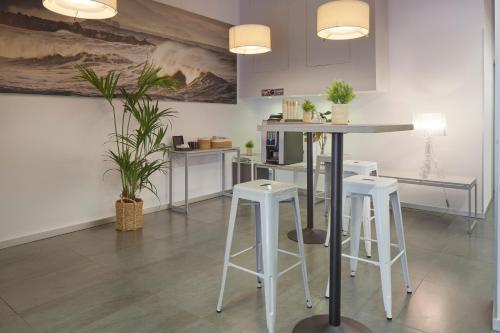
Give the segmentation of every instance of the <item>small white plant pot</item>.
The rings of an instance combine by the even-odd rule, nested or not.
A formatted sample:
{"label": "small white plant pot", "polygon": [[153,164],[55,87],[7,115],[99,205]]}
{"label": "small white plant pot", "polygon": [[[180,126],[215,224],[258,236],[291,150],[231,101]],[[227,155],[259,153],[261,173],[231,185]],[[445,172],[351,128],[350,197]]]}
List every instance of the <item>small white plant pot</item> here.
{"label": "small white plant pot", "polygon": [[303,114],[303,122],[309,123],[312,122],[313,118],[313,112],[309,111],[304,111]]}
{"label": "small white plant pot", "polygon": [[246,155],[249,156],[253,155],[253,151],[251,150],[254,148],[246,148]]}
{"label": "small white plant pot", "polygon": [[349,122],[349,109],[348,104],[332,104],[332,124],[337,125],[347,125]]}

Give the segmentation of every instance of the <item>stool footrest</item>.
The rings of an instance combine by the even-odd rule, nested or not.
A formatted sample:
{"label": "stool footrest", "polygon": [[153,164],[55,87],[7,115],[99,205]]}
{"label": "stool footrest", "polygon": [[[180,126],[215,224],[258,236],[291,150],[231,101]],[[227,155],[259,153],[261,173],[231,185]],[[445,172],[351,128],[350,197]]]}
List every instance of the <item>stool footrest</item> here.
{"label": "stool footrest", "polygon": [[[379,242],[375,239],[368,238],[362,237],[360,237],[360,240],[365,241],[367,240],[371,242],[377,243]],[[399,245],[394,243],[390,243],[391,248],[392,247],[399,248]],[[352,239],[350,237],[348,238],[342,242],[342,246],[343,245]]]}
{"label": "stool footrest", "polygon": [[284,270],[278,273],[278,278],[282,276],[282,275],[295,268],[302,264],[302,263],[303,262],[299,261],[298,262],[293,265],[292,265]]}
{"label": "stool footrest", "polygon": [[[342,256],[347,258],[365,262],[376,266],[380,266],[380,263],[377,261],[367,259],[359,257],[357,257],[346,254],[343,253]],[[407,250],[401,250],[391,261],[391,265],[399,259],[406,251]]]}
{"label": "stool footrest", "polygon": [[252,250],[256,248],[256,245],[254,245],[250,247],[241,251],[231,255],[230,258],[233,258],[245,253]]}
{"label": "stool footrest", "polygon": [[[231,267],[238,269],[245,272],[256,276],[260,278],[261,278],[265,276],[261,273],[256,272],[242,266],[231,263],[233,262],[228,262],[228,266]],[[278,273],[277,277],[279,277],[296,267],[297,267],[302,264],[301,260],[298,261],[298,262],[290,266],[284,270]],[[237,253],[230,256],[230,258],[233,258],[256,248],[256,246],[254,245],[250,247]],[[280,249],[278,249],[278,252],[292,256],[300,259],[300,256],[300,255],[292,252]]]}
{"label": "stool footrest", "polygon": [[230,262],[228,264],[229,267],[232,267],[240,270],[258,277],[261,278],[262,278],[265,276],[261,273],[259,273],[251,270],[242,266],[236,265]]}
{"label": "stool footrest", "polygon": [[278,249],[278,252],[292,256],[299,258],[300,258],[300,255],[295,253],[280,249]]}

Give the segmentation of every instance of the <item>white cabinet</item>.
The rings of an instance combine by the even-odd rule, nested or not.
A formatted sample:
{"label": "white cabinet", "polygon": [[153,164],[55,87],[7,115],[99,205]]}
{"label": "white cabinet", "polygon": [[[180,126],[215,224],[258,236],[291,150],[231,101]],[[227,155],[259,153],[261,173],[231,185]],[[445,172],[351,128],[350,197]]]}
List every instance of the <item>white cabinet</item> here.
{"label": "white cabinet", "polygon": [[370,5],[370,37],[347,41],[324,41],[316,36],[316,10],[319,5],[326,2],[325,0],[240,0],[240,22],[265,24],[271,26],[272,52],[262,55],[240,56],[239,69],[240,73],[239,92],[240,97],[260,97],[261,89],[272,88],[285,88],[285,95],[314,95],[324,93],[325,89],[332,81],[341,79],[350,82],[357,91],[384,90],[387,62],[387,0],[366,0]]}

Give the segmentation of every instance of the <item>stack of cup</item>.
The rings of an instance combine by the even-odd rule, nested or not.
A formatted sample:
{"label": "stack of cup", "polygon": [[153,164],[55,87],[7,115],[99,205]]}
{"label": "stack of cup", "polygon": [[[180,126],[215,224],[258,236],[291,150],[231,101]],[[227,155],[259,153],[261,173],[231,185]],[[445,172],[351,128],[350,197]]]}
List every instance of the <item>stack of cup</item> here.
{"label": "stack of cup", "polygon": [[301,107],[299,101],[289,100],[285,100],[285,98],[282,102],[282,108],[283,120],[289,120],[298,121],[302,120],[302,112]]}

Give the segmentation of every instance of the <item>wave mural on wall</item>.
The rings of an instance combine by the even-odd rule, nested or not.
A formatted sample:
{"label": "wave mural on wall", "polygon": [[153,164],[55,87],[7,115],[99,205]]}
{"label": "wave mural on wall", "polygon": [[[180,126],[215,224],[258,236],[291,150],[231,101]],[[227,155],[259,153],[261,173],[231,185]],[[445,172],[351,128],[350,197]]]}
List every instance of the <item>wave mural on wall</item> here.
{"label": "wave mural on wall", "polygon": [[77,20],[50,12],[43,7],[41,0],[1,0],[0,5],[0,93],[13,93],[90,96],[97,96],[94,90],[87,83],[76,80],[75,65],[89,65],[99,74],[104,74],[111,70],[122,72],[121,86],[132,87],[145,62],[150,61],[162,68],[162,73],[175,77],[179,83],[176,91],[159,90],[154,92],[155,97],[180,101],[222,103],[236,103],[237,91],[236,56],[227,50],[227,38],[228,24],[149,0],[131,0],[119,1],[119,14],[112,19],[103,21]]}

